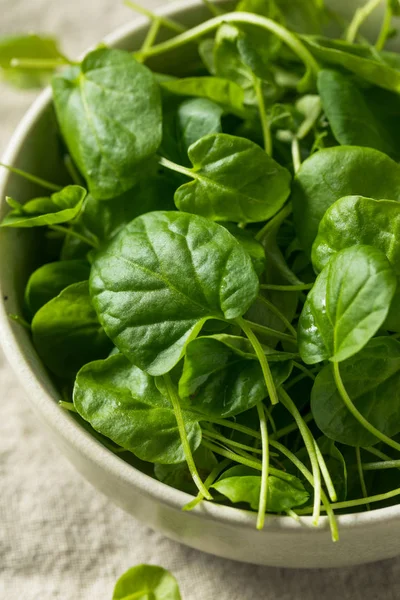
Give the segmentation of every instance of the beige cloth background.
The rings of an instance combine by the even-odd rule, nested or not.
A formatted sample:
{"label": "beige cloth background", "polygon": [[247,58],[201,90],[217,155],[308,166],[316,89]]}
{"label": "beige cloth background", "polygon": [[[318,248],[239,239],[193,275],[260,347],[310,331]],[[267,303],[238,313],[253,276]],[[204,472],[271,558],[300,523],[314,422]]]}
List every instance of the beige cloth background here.
{"label": "beige cloth background", "polygon": [[[81,478],[51,444],[39,428],[24,399],[25,394],[1,353],[0,356],[0,600],[110,600],[115,579],[127,568],[141,562],[159,564],[173,571],[180,583],[184,600],[314,600],[398,600],[400,596],[400,558],[373,565],[339,570],[317,571],[293,571],[240,564],[206,555],[179,545],[150,530],[116,507]],[[117,0],[0,0],[0,34],[27,31],[51,32],[62,38],[66,52],[74,56],[115,28],[135,16]],[[0,86],[0,152],[4,149],[13,129],[35,95],[31,93],[21,94]],[[159,4],[158,0],[146,1],[147,7]]]}

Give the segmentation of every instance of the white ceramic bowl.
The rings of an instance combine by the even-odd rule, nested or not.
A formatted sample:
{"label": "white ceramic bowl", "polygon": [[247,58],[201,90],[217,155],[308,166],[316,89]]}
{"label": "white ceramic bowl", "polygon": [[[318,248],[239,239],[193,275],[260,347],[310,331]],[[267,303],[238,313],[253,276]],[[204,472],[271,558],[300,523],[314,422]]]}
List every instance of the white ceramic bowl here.
{"label": "white ceramic bowl", "polygon": [[[25,281],[35,264],[37,249],[35,232],[27,230],[0,231],[0,335],[5,353],[26,391],[29,402],[59,448],[76,467],[82,475],[117,504],[141,521],[162,532],[169,537],[197,549],[227,558],[266,565],[289,567],[329,567],[355,564],[392,557],[399,553],[400,523],[400,506],[339,517],[340,541],[334,544],[331,540],[325,516],[318,528],[312,527],[310,517],[303,518],[300,524],[288,517],[268,516],[264,530],[260,532],[255,529],[255,514],[241,510],[205,503],[193,512],[182,512],[181,507],[190,500],[190,496],[165,485],[140,472],[106,449],[80,427],[67,412],[61,410],[57,404],[59,397],[37,355],[26,331],[8,319],[7,313],[20,313]],[[50,104],[52,95],[46,90],[27,113],[15,133],[3,159],[7,163],[52,180],[63,170],[59,161],[58,144]],[[181,3],[169,5],[158,12],[178,19],[186,25],[194,25],[208,16],[207,10],[199,0],[187,0]],[[0,178],[1,217],[7,209],[4,202],[5,195],[12,195],[22,202],[38,191],[31,183],[2,171]],[[106,39],[107,44],[128,49],[137,48],[144,38],[147,23],[142,19],[128,24]],[[127,527],[134,525],[127,515]]]}

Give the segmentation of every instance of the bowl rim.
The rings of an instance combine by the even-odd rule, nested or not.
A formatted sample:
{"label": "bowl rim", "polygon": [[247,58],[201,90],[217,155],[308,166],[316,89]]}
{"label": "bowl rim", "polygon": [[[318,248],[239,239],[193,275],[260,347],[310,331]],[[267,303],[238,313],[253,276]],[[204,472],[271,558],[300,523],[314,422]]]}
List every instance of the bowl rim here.
{"label": "bowl rim", "polygon": [[[61,410],[54,398],[43,385],[21,350],[14,328],[18,327],[8,318],[5,303],[0,302],[0,339],[4,354],[26,392],[30,403],[36,408],[45,422],[66,444],[71,445],[93,464],[117,478],[126,485],[135,487],[143,494],[178,511],[194,497],[189,494],[175,489],[147,475],[115,455],[87,432],[65,411]],[[34,124],[48,107],[52,99],[51,89],[47,88],[38,97],[25,114],[14,132],[3,155],[2,162],[12,166],[24,144],[25,138]],[[217,521],[223,524],[243,527],[247,529],[255,527],[256,513],[209,502],[204,502],[190,513],[201,519]],[[387,523],[400,517],[400,505],[352,514],[338,515],[337,519],[340,530],[347,530],[378,526],[382,523]],[[328,520],[326,516],[321,516],[319,527],[312,526],[312,516],[303,516],[300,523],[287,516],[268,515],[263,532],[258,534],[268,534],[268,531],[282,531],[313,535],[322,529],[328,529]],[[105,37],[103,41],[111,46],[115,45],[141,31],[149,22],[146,17],[136,17]],[[189,12],[203,5],[201,0],[177,0],[154,10],[155,14],[171,18],[178,17],[182,11]],[[4,204],[3,198],[9,175],[5,168],[0,171],[0,202]],[[4,296],[0,281],[0,298]]]}

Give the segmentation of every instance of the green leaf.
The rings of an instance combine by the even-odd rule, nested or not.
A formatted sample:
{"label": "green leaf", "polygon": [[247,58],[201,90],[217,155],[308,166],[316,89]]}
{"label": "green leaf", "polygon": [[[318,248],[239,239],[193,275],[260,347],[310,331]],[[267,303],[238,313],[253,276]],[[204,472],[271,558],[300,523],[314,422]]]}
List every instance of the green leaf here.
{"label": "green leaf", "polygon": [[[400,157],[400,148],[398,140],[399,134],[398,122],[400,115],[400,102],[397,93],[392,101],[392,94],[381,90],[379,95],[380,105],[375,104],[376,98],[376,92],[370,97],[367,91],[363,92],[350,78],[337,71],[327,70],[321,70],[318,76],[318,88],[321,98],[324,111],[337,141],[343,145],[354,145],[374,148],[387,154],[395,159]],[[387,115],[388,101],[396,108],[396,112],[391,119],[383,118]]]}
{"label": "green leaf", "polygon": [[169,159],[185,166],[190,166],[190,162],[188,158],[188,150],[190,146],[201,138],[208,134],[221,132],[221,118],[224,110],[217,104],[206,98],[190,98],[177,103],[175,97],[173,102],[167,103],[164,109],[163,120],[163,139],[160,152]]}
{"label": "green leaf", "polygon": [[67,61],[59,49],[57,40],[51,37],[32,34],[26,35],[22,35],[0,36],[0,67],[2,79],[20,88],[33,88],[42,87],[47,84],[54,70],[53,68],[28,69],[20,66],[12,66],[12,59],[27,60],[47,60],[57,62],[61,65]]}
{"label": "green leaf", "polygon": [[202,98],[206,98],[222,106],[227,112],[231,112],[240,116],[244,116],[244,93],[241,87],[234,82],[216,77],[189,77],[187,78],[170,81],[165,81],[161,83],[162,87],[171,93],[182,96],[192,96]]}
{"label": "green leaf", "polygon": [[72,157],[88,183],[91,194],[97,199],[106,199],[118,196],[133,186],[137,179],[141,164],[155,153],[161,143],[162,133],[161,110],[161,100],[158,86],[154,76],[148,68],[136,61],[130,53],[115,49],[99,48],[86,56],[80,67],[72,67],[53,79],[53,93],[56,111],[61,130]]}
{"label": "green leaf", "polygon": [[383,60],[378,58],[370,46],[355,44],[351,44],[342,40],[334,40],[320,36],[301,36],[302,40],[318,60],[330,65],[342,67],[371,83],[385,89],[399,93],[400,91],[400,71]]}
{"label": "green leaf", "polygon": [[[345,388],[359,412],[377,429],[388,436],[393,436],[400,432],[400,343],[389,337],[379,337],[372,339],[357,355],[341,363],[340,372]],[[330,364],[318,374],[312,390],[311,401],[312,414],[319,429],[328,437],[338,442],[352,446],[367,446],[376,444],[379,440],[361,425],[347,409],[336,387]]]}
{"label": "green leaf", "polygon": [[105,357],[111,350],[112,344],[105,334],[99,322],[91,302],[87,282],[83,282],[70,285],[56,297],[43,306],[35,315],[32,324],[33,342],[39,355],[49,370],[64,379],[74,377],[79,369],[89,361]]}
{"label": "green leaf", "polygon": [[[186,461],[178,464],[154,464],[154,473],[157,479],[165,484],[185,492],[197,495],[198,489],[194,483],[188,467]],[[205,480],[218,463],[212,452],[203,446],[199,446],[199,448],[194,452],[193,457],[201,478]]]}
{"label": "green leaf", "polygon": [[265,252],[261,243],[255,239],[251,232],[238,226],[235,223],[223,222],[220,224],[225,227],[239,242],[248,253],[251,259],[257,275],[261,275],[265,269],[266,265],[266,259]]}
{"label": "green leaf", "polygon": [[304,249],[310,253],[312,244],[317,234],[319,224],[326,210],[338,199],[350,195],[360,195],[377,199],[384,198],[395,200],[400,200],[400,166],[386,155],[374,149],[346,146],[342,146],[318,151],[304,162],[298,172],[294,182],[292,196],[293,216],[297,234]]}
{"label": "green leaf", "polygon": [[70,261],[62,261],[45,264],[37,269],[29,278],[25,291],[25,303],[31,315],[33,315],[43,306],[48,302],[60,294],[61,291],[72,284],[85,281],[89,279],[90,269],[88,262],[81,260],[72,260]]}
{"label": "green leaf", "polygon": [[343,249],[335,255],[321,272],[308,296],[299,320],[298,331],[299,350],[301,357],[306,364],[312,364],[328,359],[335,362],[343,361],[360,351],[377,331],[385,320],[397,285],[395,274],[383,252],[371,246],[359,246]]}
{"label": "green leaf", "polygon": [[[349,196],[340,199],[327,210],[320,224],[317,237],[312,247],[312,258],[315,269],[319,272],[338,251],[351,246],[360,245],[369,245],[379,249],[386,255],[397,276],[398,283],[400,276],[400,202],[389,200],[376,200],[359,196]],[[399,312],[400,300],[400,285],[398,285],[385,325],[389,330],[400,331],[400,316]]]}
{"label": "green leaf", "polygon": [[[261,478],[255,470],[245,467],[234,467],[225,472],[219,480],[211,486],[229,499],[232,503],[244,502],[250,504],[252,509],[257,510],[259,505]],[[309,494],[305,489],[302,483],[297,477],[285,473],[285,479],[281,479],[273,475],[268,476],[268,484],[267,511],[277,513],[283,512],[292,508],[303,505],[309,498]]]}
{"label": "green leaf", "polygon": [[141,564],[130,569],[119,578],[116,584],[113,595],[113,600],[181,600],[178,584],[176,580],[171,573],[161,567]]}
{"label": "green leaf", "polygon": [[194,180],[178,188],[175,194],[175,203],[180,210],[201,215],[213,220],[241,222],[254,222],[267,220],[281,208],[289,196],[291,176],[288,171],[267,155],[261,147],[247,139],[225,134],[212,134],[201,139],[189,148],[189,157],[194,167],[189,174]]}
{"label": "green leaf", "polygon": [[[183,371],[179,383],[179,394],[185,406],[210,417],[228,418],[250,409],[268,396],[262,371],[259,363],[250,343],[244,338],[230,335],[221,334],[205,337],[200,337],[190,342],[186,349]],[[292,368],[291,359],[293,355],[265,348],[265,353],[267,357],[276,388],[278,388],[289,376]]]}
{"label": "green leaf", "polygon": [[[89,422],[94,429],[120,446],[131,452],[144,461],[166,464],[182,463],[185,459],[174,411],[171,404],[158,390],[152,377],[131,364],[122,354],[115,354],[104,360],[99,360],[85,365],[78,373],[74,389],[74,404],[82,418]],[[201,444],[201,430],[196,417],[187,411],[183,411],[186,431],[192,452]]]}
{"label": "green leaf", "polygon": [[[82,207],[87,193],[85,189],[76,185],[70,185],[55,193],[48,197],[42,197],[31,200],[17,208],[13,208],[6,216],[1,223],[1,227],[13,227],[24,228],[51,225],[67,222],[75,218],[79,213]],[[11,198],[9,203],[13,202],[13,207],[17,205]]]}
{"label": "green leaf", "polygon": [[177,212],[154,212],[137,218],[124,228],[94,260],[91,275],[91,292],[95,308],[106,331],[117,347],[136,365],[153,375],[160,375],[169,372],[182,356],[187,343],[197,335],[206,320],[211,318],[222,319],[234,319],[242,315],[256,298],[258,291],[258,279],[247,253],[226,229],[201,217]]}

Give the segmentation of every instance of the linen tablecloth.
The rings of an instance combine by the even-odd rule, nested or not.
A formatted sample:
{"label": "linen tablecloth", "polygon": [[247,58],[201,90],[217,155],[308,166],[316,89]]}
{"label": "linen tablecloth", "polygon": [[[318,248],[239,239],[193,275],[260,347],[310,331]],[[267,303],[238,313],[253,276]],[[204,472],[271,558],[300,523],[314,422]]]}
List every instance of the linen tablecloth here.
{"label": "linen tablecloth", "polygon": [[[182,546],[149,529],[112,504],[81,477],[47,439],[37,424],[26,402],[25,393],[1,353],[0,365],[0,600],[110,600],[115,579],[131,566],[144,562],[158,564],[172,570],[179,582],[184,600],[329,600],[398,600],[400,596],[400,558],[373,565],[337,570],[315,571],[298,571],[245,565],[209,556]],[[90,2],[79,0],[0,0],[0,34],[29,31],[54,33],[62,39],[65,51],[73,57],[108,33],[134,16],[116,0],[98,0]],[[3,151],[14,127],[36,94],[31,92],[21,94],[1,85],[0,90],[0,150]],[[160,3],[156,1],[144,3],[150,7]]]}

